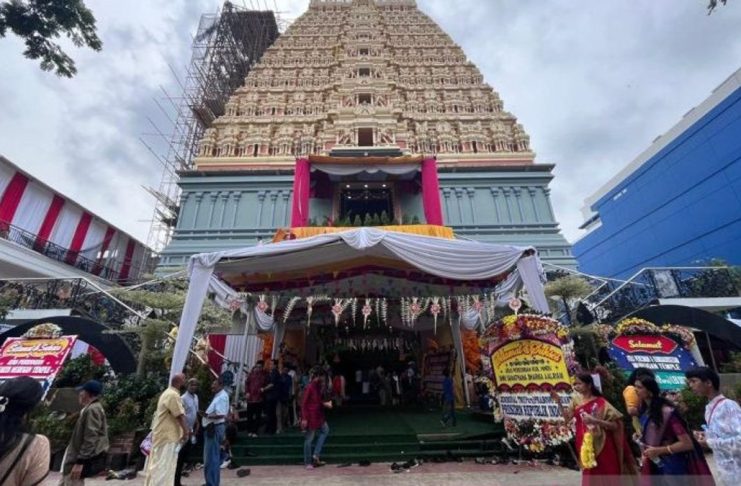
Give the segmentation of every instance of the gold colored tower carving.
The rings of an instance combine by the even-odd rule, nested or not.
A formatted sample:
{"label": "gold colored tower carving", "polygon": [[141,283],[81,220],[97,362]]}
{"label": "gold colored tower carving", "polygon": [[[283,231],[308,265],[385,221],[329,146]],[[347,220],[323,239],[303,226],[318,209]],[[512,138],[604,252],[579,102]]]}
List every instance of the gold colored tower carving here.
{"label": "gold colored tower carving", "polygon": [[325,154],[336,147],[398,147],[409,153],[437,154],[439,166],[488,166],[532,163],[534,156],[529,144],[529,137],[513,115],[505,110],[497,92],[484,82],[483,76],[448,35],[410,0],[312,0],[309,7],[267,51],[226,105],[226,112],[206,132],[200,144],[196,164],[199,170],[255,170],[291,168],[296,157],[309,154]]}

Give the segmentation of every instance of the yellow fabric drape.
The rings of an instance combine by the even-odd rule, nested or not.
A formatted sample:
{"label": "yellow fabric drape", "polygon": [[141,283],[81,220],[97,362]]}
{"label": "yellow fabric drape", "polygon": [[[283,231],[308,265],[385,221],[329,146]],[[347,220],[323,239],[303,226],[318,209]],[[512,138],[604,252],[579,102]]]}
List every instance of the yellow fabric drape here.
{"label": "yellow fabric drape", "polygon": [[[382,230],[399,232],[434,237],[449,239],[453,239],[454,237],[452,228],[443,226],[431,225],[421,225],[400,225],[380,226],[374,227]],[[273,242],[279,242],[288,239],[301,239],[323,234],[335,233],[355,229],[350,227],[298,227],[287,229],[279,229],[273,238]]]}

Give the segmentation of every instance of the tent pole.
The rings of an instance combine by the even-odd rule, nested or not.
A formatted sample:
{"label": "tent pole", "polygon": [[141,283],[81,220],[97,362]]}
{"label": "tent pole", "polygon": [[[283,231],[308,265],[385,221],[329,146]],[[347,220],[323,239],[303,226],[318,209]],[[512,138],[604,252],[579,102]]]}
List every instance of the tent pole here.
{"label": "tent pole", "polygon": [[254,326],[255,319],[254,314],[254,307],[251,303],[247,305],[247,318],[245,324],[242,342],[242,351],[237,374],[235,378],[236,381],[234,399],[234,404],[238,403],[242,386],[243,380],[242,376],[244,369],[245,360],[247,355],[247,350],[248,338]]}
{"label": "tent pole", "polygon": [[271,353],[271,359],[279,359],[280,346],[285,336],[285,322],[278,322],[274,322],[273,331],[273,347]]}
{"label": "tent pole", "polygon": [[461,374],[462,386],[466,407],[470,407],[470,400],[469,393],[466,381],[466,375],[465,358],[463,351],[461,328],[461,317],[459,313],[457,322],[451,320],[451,324],[455,322],[451,330],[455,347],[459,367]]}

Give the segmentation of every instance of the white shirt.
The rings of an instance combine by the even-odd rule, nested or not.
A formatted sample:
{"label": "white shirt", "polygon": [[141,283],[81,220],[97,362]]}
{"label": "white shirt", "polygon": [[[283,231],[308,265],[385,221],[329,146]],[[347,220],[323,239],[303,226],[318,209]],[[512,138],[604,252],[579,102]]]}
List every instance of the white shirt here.
{"label": "white shirt", "polygon": [[229,412],[229,398],[227,392],[223,389],[215,395],[206,411],[206,415],[219,415],[224,417],[217,419],[210,419],[204,416],[202,420],[202,425],[204,428],[211,423],[220,424],[225,422],[225,418]]}
{"label": "white shirt", "polygon": [[741,408],[737,402],[719,395],[707,404],[705,411],[705,421],[707,425],[706,434],[706,440],[708,445],[713,451],[719,478],[724,486],[730,486],[737,483],[738,479],[741,475]]}
{"label": "white shirt", "polygon": [[192,394],[189,392],[185,392],[181,397],[183,405],[185,412],[185,417],[186,423],[190,431],[192,432],[194,428],[197,418],[199,407],[199,399],[197,395]]}

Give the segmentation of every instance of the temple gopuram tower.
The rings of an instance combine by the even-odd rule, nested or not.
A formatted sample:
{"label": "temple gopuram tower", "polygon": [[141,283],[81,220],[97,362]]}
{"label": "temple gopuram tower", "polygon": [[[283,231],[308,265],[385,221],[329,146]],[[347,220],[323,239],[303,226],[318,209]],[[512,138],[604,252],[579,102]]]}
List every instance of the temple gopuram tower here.
{"label": "temple gopuram tower", "polygon": [[[401,225],[417,224],[450,227],[457,237],[500,243],[537,246],[543,261],[575,268],[570,246],[560,233],[548,196],[553,165],[535,163],[528,134],[456,43],[411,0],[312,0],[308,9],[267,50],[226,104],[224,115],[216,119],[200,141],[193,169],[180,173],[180,211],[172,239],[162,256],[160,270],[182,268],[191,254],[252,245],[273,240],[279,234],[301,237],[321,232],[324,227],[358,224]],[[436,198],[442,221],[429,211]]]}

